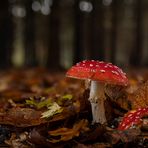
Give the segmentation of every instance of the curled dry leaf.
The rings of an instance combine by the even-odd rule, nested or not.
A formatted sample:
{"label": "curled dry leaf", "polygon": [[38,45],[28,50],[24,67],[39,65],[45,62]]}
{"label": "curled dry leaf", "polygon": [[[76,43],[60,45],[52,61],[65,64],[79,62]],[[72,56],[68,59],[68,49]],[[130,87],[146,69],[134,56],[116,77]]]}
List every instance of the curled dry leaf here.
{"label": "curled dry leaf", "polygon": [[130,110],[130,102],[127,98],[126,88],[122,86],[112,85],[107,85],[105,91],[106,95],[110,98],[111,103],[112,101],[112,106],[113,104],[117,107],[113,109],[116,110],[117,108],[118,107],[122,109],[127,110],[127,111]]}
{"label": "curled dry leaf", "polygon": [[87,131],[90,129],[86,126],[88,125],[88,121],[84,119],[82,120],[81,120],[77,123],[74,124],[72,128],[63,128],[65,127],[57,129],[53,131],[50,131],[48,132],[51,137],[55,137],[60,136],[60,139],[55,139],[57,138],[49,140],[50,142],[55,143],[62,141],[66,141],[70,140],[74,137],[78,137],[82,131],[83,132]]}
{"label": "curled dry leaf", "polygon": [[[114,86],[115,87],[111,86],[108,86],[106,90],[106,94],[111,98],[111,100],[114,104],[122,109],[123,109],[127,111],[136,109],[144,107],[147,107],[148,105],[148,81],[142,84],[137,85],[137,89],[132,93],[130,93],[126,90],[128,89],[122,89],[122,87],[120,91],[120,87]],[[133,87],[132,85],[131,87]]]}

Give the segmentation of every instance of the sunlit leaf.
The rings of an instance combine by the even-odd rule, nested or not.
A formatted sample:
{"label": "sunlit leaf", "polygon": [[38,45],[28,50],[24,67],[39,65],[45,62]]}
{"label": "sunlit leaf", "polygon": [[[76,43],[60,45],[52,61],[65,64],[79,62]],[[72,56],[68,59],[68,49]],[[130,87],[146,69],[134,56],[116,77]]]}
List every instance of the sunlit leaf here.
{"label": "sunlit leaf", "polygon": [[39,102],[38,102],[32,98],[29,99],[31,100],[26,100],[26,104],[29,105],[31,105],[37,108],[38,109],[40,109],[44,107],[48,107],[48,106],[52,105],[52,103],[51,98],[46,99],[42,100]]}
{"label": "sunlit leaf", "polygon": [[49,94],[47,93],[55,92],[55,90],[56,92],[55,87],[50,87],[45,89],[44,88],[44,93]]}
{"label": "sunlit leaf", "polygon": [[55,102],[50,106],[49,105],[48,110],[42,113],[42,117],[40,118],[47,118],[51,117],[56,114],[60,113],[64,110]]}
{"label": "sunlit leaf", "polygon": [[59,98],[58,99],[58,104],[62,105],[63,103],[64,102],[72,99],[73,97],[73,95],[71,94],[67,94]]}
{"label": "sunlit leaf", "polygon": [[33,99],[29,99],[31,100],[26,100],[26,104],[28,105],[37,106],[37,104],[35,100]]}
{"label": "sunlit leaf", "polygon": [[74,97],[73,96],[72,94],[67,94],[61,97],[63,100],[70,100]]}

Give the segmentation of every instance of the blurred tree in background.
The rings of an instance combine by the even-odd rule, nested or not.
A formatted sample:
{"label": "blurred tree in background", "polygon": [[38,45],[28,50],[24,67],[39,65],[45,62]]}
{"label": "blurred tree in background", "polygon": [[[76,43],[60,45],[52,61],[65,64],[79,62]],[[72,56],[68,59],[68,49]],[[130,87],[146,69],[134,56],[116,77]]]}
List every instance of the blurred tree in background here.
{"label": "blurred tree in background", "polygon": [[0,68],[9,67],[23,67],[42,66],[47,67],[52,70],[57,70],[66,69],[75,63],[84,59],[91,59],[109,61],[123,67],[129,67],[136,66],[143,67],[148,66],[148,41],[147,43],[148,35],[148,0],[72,0],[2,0],[0,8]]}
{"label": "blurred tree in background", "polygon": [[12,52],[13,36],[13,29],[12,16],[10,12],[8,11],[9,9],[9,4],[7,0],[2,0],[2,4],[0,6],[0,12],[1,10],[0,15],[0,67],[2,68],[6,68],[10,66],[11,66],[11,56]]}

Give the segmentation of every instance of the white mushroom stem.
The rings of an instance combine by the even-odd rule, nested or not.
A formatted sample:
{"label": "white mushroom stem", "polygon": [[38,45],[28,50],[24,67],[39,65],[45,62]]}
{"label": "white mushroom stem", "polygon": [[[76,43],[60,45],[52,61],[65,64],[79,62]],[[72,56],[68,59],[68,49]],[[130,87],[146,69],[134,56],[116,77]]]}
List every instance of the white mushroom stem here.
{"label": "white mushroom stem", "polygon": [[91,81],[90,92],[89,100],[91,104],[92,111],[93,123],[99,123],[103,124],[106,123],[106,119],[105,112],[104,103],[106,96],[105,98],[104,89],[104,83],[102,83],[95,81]]}

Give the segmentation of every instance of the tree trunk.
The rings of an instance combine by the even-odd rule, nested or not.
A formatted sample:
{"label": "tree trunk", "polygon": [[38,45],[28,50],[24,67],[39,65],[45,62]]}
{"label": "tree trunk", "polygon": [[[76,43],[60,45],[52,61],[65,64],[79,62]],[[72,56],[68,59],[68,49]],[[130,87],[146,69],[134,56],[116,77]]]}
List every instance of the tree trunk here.
{"label": "tree trunk", "polygon": [[50,26],[49,35],[49,49],[48,53],[47,66],[53,70],[58,70],[60,67],[60,13],[59,0],[54,0],[51,8],[51,12],[49,16],[49,28]]}
{"label": "tree trunk", "polygon": [[2,2],[1,0],[0,11],[0,68],[6,68],[10,66],[11,66],[11,59],[12,51],[13,35],[13,28],[12,17],[9,11],[8,12],[9,8],[9,4],[8,0],[3,0]]}
{"label": "tree trunk", "polygon": [[98,60],[104,60],[104,53],[105,55],[104,48],[104,20],[103,22],[104,14],[103,9],[102,0],[93,0],[92,2],[93,6],[92,15],[92,44],[91,55],[91,59]]}
{"label": "tree trunk", "polygon": [[25,21],[25,27],[24,32],[25,38],[24,36],[25,40],[24,38],[25,46],[25,66],[36,66],[37,64],[36,54],[35,47],[35,30],[34,17],[34,13],[31,7],[32,5],[32,0],[28,1],[25,1],[26,14]]}
{"label": "tree trunk", "polygon": [[137,0],[136,9],[135,7],[136,22],[137,26],[136,29],[136,38],[135,45],[132,50],[131,52],[130,59],[130,64],[134,66],[140,66],[141,62],[142,54],[142,17],[141,10],[142,12],[141,8],[142,2],[141,0]]}

